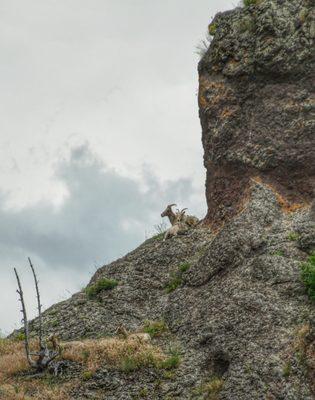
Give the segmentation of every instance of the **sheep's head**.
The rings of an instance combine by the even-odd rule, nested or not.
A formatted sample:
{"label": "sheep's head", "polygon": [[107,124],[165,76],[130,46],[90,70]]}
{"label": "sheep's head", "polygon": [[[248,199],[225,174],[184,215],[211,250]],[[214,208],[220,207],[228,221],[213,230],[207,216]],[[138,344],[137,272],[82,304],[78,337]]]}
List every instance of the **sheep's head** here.
{"label": "sheep's head", "polygon": [[185,211],[187,208],[184,209],[180,211],[178,209],[177,212],[175,216],[175,223],[179,223],[183,221],[185,215]]}
{"label": "sheep's head", "polygon": [[172,208],[174,206],[176,206],[176,204],[171,204],[167,206],[165,210],[161,213],[161,217],[165,217],[168,216],[173,213]]}

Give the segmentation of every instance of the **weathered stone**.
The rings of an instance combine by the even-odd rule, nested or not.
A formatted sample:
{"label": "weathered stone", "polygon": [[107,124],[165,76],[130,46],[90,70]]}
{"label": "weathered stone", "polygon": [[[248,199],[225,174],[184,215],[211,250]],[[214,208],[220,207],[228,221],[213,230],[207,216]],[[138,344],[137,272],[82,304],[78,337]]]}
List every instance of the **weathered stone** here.
{"label": "weathered stone", "polygon": [[209,49],[200,62],[199,67],[199,98],[200,118],[203,132],[204,162],[207,172],[206,182],[208,209],[207,221],[214,225],[220,225],[241,210],[243,203],[247,197],[251,179],[260,180],[269,184],[280,194],[283,206],[290,209],[307,203],[312,196],[315,180],[314,58],[315,52],[314,44],[315,14],[313,1],[291,1],[263,0],[250,7],[219,14],[214,19],[216,31]]}

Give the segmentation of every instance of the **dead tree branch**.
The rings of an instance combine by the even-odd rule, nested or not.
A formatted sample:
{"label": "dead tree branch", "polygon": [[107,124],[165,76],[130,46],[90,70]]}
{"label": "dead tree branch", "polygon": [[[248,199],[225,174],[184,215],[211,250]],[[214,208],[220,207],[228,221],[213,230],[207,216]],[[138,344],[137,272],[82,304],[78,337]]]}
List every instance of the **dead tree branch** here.
{"label": "dead tree branch", "polygon": [[43,350],[45,346],[43,342],[43,337],[42,318],[42,314],[41,309],[42,311],[42,305],[41,305],[39,288],[38,284],[38,280],[32,263],[30,257],[28,257],[29,264],[30,266],[32,271],[35,284],[37,300],[38,313],[39,323],[39,328],[38,332],[39,336],[39,341],[40,349]]}
{"label": "dead tree branch", "polygon": [[20,298],[19,299],[21,303],[22,307],[22,310],[21,310],[23,317],[22,321],[24,325],[24,332],[25,336],[24,340],[25,344],[25,349],[28,362],[31,367],[34,367],[36,364],[31,357],[29,345],[29,332],[27,314],[24,300],[24,296],[19,276],[15,267],[14,270],[18,285],[18,287],[17,294],[18,292]]}
{"label": "dead tree branch", "polygon": [[[39,337],[39,352],[30,352],[29,329],[26,308],[24,300],[24,296],[19,276],[15,267],[14,270],[18,285],[17,293],[19,294],[19,299],[22,305],[22,309],[23,319],[25,338],[25,348],[27,359],[29,364],[32,368],[36,368],[37,372],[41,372],[45,370],[54,359],[60,355],[60,348],[59,346],[55,348],[54,345],[52,350],[49,349],[43,338],[42,313],[42,306],[40,300],[40,295],[38,282],[36,274],[30,258],[28,258],[29,263],[32,270],[33,275],[35,283],[37,299],[39,319],[39,329],[38,333]],[[36,356],[38,360],[34,361],[31,356]]]}

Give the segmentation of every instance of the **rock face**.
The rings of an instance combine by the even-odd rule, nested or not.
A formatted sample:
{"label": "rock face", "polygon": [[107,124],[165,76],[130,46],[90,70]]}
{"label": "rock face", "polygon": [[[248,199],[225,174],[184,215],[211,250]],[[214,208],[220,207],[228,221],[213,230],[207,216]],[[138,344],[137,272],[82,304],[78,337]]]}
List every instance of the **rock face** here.
{"label": "rock face", "polygon": [[254,5],[217,15],[208,30],[215,35],[210,47],[199,64],[199,96],[200,118],[203,132],[204,162],[207,172],[206,184],[208,208],[207,221],[213,225],[220,225],[241,210],[251,179],[258,179],[269,184],[282,196],[283,204],[286,208],[294,208],[310,202],[314,186],[315,167],[314,58],[315,21],[314,0],[258,0]]}
{"label": "rock face", "polygon": [[[169,330],[167,335],[157,339],[157,343],[164,348],[177,347],[181,354],[181,364],[169,377],[148,369],[128,374],[104,368],[87,382],[83,382],[73,398],[78,399],[94,398],[105,399],[141,399],[140,393],[146,393],[146,399],[182,399],[258,400],[263,399],[310,400],[315,398],[315,306],[308,299],[300,277],[300,264],[315,247],[315,229],[310,220],[310,209],[299,210],[291,214],[284,214],[274,192],[263,184],[252,184],[250,190],[250,200],[245,206],[243,212],[227,224],[218,234],[214,234],[205,226],[188,231],[185,235],[163,242],[157,239],[151,239],[129,254],[113,263],[100,269],[91,280],[90,285],[105,277],[118,280],[119,285],[110,291],[101,292],[95,299],[89,299],[84,292],[78,293],[67,301],[57,304],[44,313],[45,332],[58,332],[63,339],[74,339],[112,335],[122,322],[131,332],[141,328],[146,320],[164,320]],[[223,385],[216,398],[201,390],[215,376],[223,381]],[[178,287],[169,294],[165,289],[184,263],[188,268],[181,276]]]}
{"label": "rock face", "polygon": [[[313,1],[265,0],[253,6],[218,15],[210,27],[216,33],[210,48],[199,64],[200,84],[199,100],[207,174],[207,197],[209,208],[207,221],[217,228],[212,230],[205,224],[164,242],[157,238],[152,238],[124,257],[98,270],[88,286],[94,285],[103,278],[118,280],[118,285],[110,290],[104,290],[91,299],[84,290],[71,298],[48,309],[43,316],[45,333],[59,333],[63,340],[113,335],[121,323],[130,331],[141,330],[146,320],[164,321],[169,331],[153,341],[164,350],[176,346],[181,356],[179,367],[166,373],[150,368],[128,373],[111,369],[105,365],[86,381],[81,381],[74,391],[72,399],[130,400],[134,399],[229,400],[315,400],[315,306],[308,298],[301,276],[300,266],[315,249],[314,201],[311,205],[315,166],[314,153],[314,122],[311,113],[314,107],[312,74],[314,65],[313,41],[315,32]],[[36,319],[30,324],[33,331],[39,325]]]}

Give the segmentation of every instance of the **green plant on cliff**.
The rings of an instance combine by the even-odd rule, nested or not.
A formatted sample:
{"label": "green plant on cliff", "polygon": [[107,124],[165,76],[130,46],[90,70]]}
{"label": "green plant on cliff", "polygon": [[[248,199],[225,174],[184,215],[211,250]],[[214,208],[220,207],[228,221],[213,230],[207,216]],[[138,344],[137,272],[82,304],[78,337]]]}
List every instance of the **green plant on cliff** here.
{"label": "green plant on cliff", "polygon": [[309,257],[307,261],[301,265],[301,277],[303,282],[306,287],[308,295],[311,300],[315,301],[315,252],[313,252]]}
{"label": "green plant on cliff", "polygon": [[290,232],[287,237],[289,239],[287,240],[293,241],[297,241],[299,239],[300,235],[296,232]]}
{"label": "green plant on cliff", "polygon": [[220,393],[223,387],[224,383],[223,379],[217,377],[213,377],[210,381],[205,382],[199,386],[195,389],[193,395],[195,396],[192,398],[202,398],[200,397],[201,395],[203,399],[208,400],[217,400]]}
{"label": "green plant on cliff", "polygon": [[183,275],[186,271],[187,272],[191,265],[187,262],[186,262],[179,264],[178,270],[174,273],[171,274],[171,278],[165,288],[167,293],[170,293],[177,289],[183,282]]}
{"label": "green plant on cliff", "polygon": [[85,290],[86,295],[90,298],[94,298],[95,297],[101,292],[105,290],[110,290],[114,288],[118,285],[118,281],[117,281],[113,279],[101,278],[103,279],[98,280],[94,285],[88,286]]}
{"label": "green plant on cliff", "polygon": [[252,5],[256,5],[260,3],[262,1],[260,0],[243,0],[243,3],[245,7],[248,7]]}
{"label": "green plant on cliff", "polygon": [[211,23],[210,25],[209,23],[208,29],[209,35],[214,36],[217,30],[217,23]]}
{"label": "green plant on cliff", "polygon": [[200,41],[196,47],[196,51],[194,52],[199,55],[200,59],[203,58],[207,51],[209,47],[212,40],[212,35],[209,33],[207,33],[206,38]]}
{"label": "green plant on cliff", "polygon": [[143,332],[144,330],[144,332],[149,334],[151,338],[157,337],[160,336],[168,330],[167,326],[165,322],[161,320],[162,321],[145,321]]}

